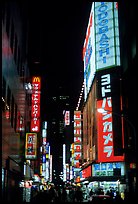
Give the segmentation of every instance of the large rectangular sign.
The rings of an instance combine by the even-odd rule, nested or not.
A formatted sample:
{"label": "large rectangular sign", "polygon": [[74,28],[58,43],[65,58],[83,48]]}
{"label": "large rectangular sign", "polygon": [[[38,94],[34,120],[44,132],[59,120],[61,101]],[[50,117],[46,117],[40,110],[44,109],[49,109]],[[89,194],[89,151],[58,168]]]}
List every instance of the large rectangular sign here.
{"label": "large rectangular sign", "polygon": [[120,52],[119,37],[118,18],[118,6],[117,2],[95,2],[95,28],[96,34],[95,32],[96,46],[96,70],[100,70],[104,68],[107,68],[120,65]]}
{"label": "large rectangular sign", "polygon": [[25,153],[25,158],[28,159],[36,159],[37,155],[37,134],[35,133],[26,133],[26,138]]}
{"label": "large rectangular sign", "polygon": [[84,73],[84,96],[85,102],[87,98],[96,73],[97,71],[101,70],[118,66],[120,66],[120,50],[119,35],[118,14],[118,3],[116,2],[93,2],[92,4],[92,8],[90,14],[87,30],[83,48]]}
{"label": "large rectangular sign", "polygon": [[114,176],[115,170],[120,170],[120,176],[124,176],[125,175],[125,171],[124,164],[123,162],[113,162],[109,163],[102,163],[94,164],[92,165],[92,169],[93,175],[91,176]]}
{"label": "large rectangular sign", "polygon": [[[118,151],[118,154],[114,152],[114,149],[116,145],[116,151],[118,146],[119,150],[122,146],[122,137],[123,139],[122,132],[121,133],[120,130],[121,115],[118,114],[116,115],[113,108],[113,102],[115,101],[114,105],[116,109],[114,110],[118,110],[119,106],[119,104],[115,102],[120,98],[118,92],[118,96],[114,94],[116,93],[115,91],[113,95],[112,89],[113,87],[113,80],[111,80],[114,74],[116,80],[116,72],[107,72],[109,70],[105,70],[107,71],[105,72],[100,72],[97,82],[98,80],[98,84],[99,92],[100,92],[99,97],[97,101],[97,110],[102,109],[103,111],[104,112],[99,112],[97,111],[97,122],[98,142],[98,160],[99,162],[122,161],[124,160],[124,156],[122,156]],[[118,126],[118,130],[114,129],[115,124],[119,125]],[[114,117],[114,122],[113,119],[113,115]],[[117,137],[117,142],[116,140]]]}
{"label": "large rectangular sign", "polygon": [[33,88],[32,95],[32,105],[31,118],[32,116],[31,123],[31,132],[39,132],[40,130],[40,95],[41,83],[41,79],[40,77],[36,77],[36,76],[32,78],[32,84]]}
{"label": "large rectangular sign", "polygon": [[82,159],[82,147],[81,132],[81,111],[74,111],[74,146],[73,144],[74,148],[73,147],[74,153],[73,158],[75,170],[80,169],[80,161],[78,161]]}
{"label": "large rectangular sign", "polygon": [[96,70],[95,67],[95,33],[94,16],[94,4],[93,2],[92,7],[90,14],[87,30],[83,48],[83,52],[84,70],[84,97],[86,101],[86,99],[88,94],[93,80],[94,79],[95,71]]}

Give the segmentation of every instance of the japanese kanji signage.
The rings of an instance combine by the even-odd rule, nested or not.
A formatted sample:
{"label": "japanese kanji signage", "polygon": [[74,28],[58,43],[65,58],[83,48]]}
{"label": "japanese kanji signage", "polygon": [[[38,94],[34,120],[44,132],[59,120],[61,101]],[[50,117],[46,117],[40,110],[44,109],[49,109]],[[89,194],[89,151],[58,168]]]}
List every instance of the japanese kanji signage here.
{"label": "japanese kanji signage", "polygon": [[82,145],[81,130],[81,111],[74,111],[74,167],[79,169],[80,167],[80,163],[79,161],[82,157]]}
{"label": "japanese kanji signage", "polygon": [[33,91],[32,92],[32,105],[31,118],[32,116],[31,123],[31,132],[39,132],[40,128],[40,93],[41,85],[41,81],[40,77],[33,77],[32,80]]}
{"label": "japanese kanji signage", "polygon": [[37,149],[37,133],[26,133],[26,138],[25,153],[25,158],[28,159],[36,159]]}
{"label": "japanese kanji signage", "polygon": [[70,125],[70,111],[66,111],[65,114],[65,119],[64,117],[65,122],[65,126]]}
{"label": "japanese kanji signage", "polygon": [[[106,111],[103,111],[103,113],[99,113],[97,110],[97,122],[98,142],[98,161],[100,162],[123,161],[124,157],[123,156],[115,155],[115,154],[114,150],[115,146],[114,140],[116,136],[117,137],[116,131],[113,131],[113,125],[116,123],[113,123],[113,117],[114,113],[112,105],[113,105],[113,98],[114,100],[116,99],[117,101],[117,96],[114,97],[112,90],[111,77],[112,73],[111,72],[109,73],[103,73],[99,78],[99,87],[101,91],[101,95],[100,99],[102,100],[97,100],[97,109],[101,109],[101,108]],[[118,145],[122,139],[122,138],[120,135],[118,142]],[[119,125],[118,127],[118,132],[119,130]],[[116,121],[118,118],[117,116]],[[116,104],[115,104],[116,106],[118,105]]]}

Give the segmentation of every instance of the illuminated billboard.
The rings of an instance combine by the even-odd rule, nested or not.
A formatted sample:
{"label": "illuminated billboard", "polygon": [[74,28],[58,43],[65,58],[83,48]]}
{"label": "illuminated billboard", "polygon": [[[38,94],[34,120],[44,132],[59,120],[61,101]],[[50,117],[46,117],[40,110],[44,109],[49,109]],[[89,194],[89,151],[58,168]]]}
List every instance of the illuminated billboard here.
{"label": "illuminated billboard", "polygon": [[96,50],[96,70],[101,70],[99,69],[107,68],[120,65],[120,52],[119,37],[118,18],[118,6],[117,2],[95,2],[95,34],[96,46],[95,44]]}
{"label": "illuminated billboard", "polygon": [[73,150],[74,150],[73,158],[75,171],[80,169],[80,161],[82,158],[82,142],[81,138],[82,140],[81,135],[81,111],[74,111],[74,141],[73,148],[74,146]]}
{"label": "illuminated billboard", "polygon": [[39,77],[33,77],[32,80],[33,91],[32,92],[32,105],[31,118],[32,116],[31,121],[31,132],[39,132],[40,130],[40,96],[41,82],[41,78]]}
{"label": "illuminated billboard", "polygon": [[[99,112],[97,111],[97,123],[98,143],[98,161],[101,162],[121,161],[125,160],[123,154],[118,151],[119,148],[119,150],[123,148],[122,143],[123,139],[123,133],[121,130],[121,116],[115,115],[116,111],[118,112],[120,103],[120,99],[119,90],[118,91],[119,86],[117,82],[117,78],[119,80],[118,72],[115,72],[118,70],[111,69],[114,70],[113,72],[106,70],[102,72],[102,70],[99,74],[98,79],[98,90],[99,94],[98,95],[97,106],[97,110],[102,109],[103,111],[104,112]],[[114,84],[116,85],[114,88]]]}
{"label": "illuminated billboard", "polygon": [[125,171],[124,164],[123,162],[112,162],[110,163],[105,163],[93,164],[92,167],[93,177],[96,176],[113,176],[115,175],[115,171],[118,170],[120,170],[120,176],[124,176],[125,175]]}
{"label": "illuminated billboard", "polygon": [[80,173],[80,180],[83,180],[87,178],[92,176],[92,166],[90,166],[86,167],[86,168],[81,170]]}
{"label": "illuminated billboard", "polygon": [[90,14],[87,30],[83,48],[84,73],[84,100],[86,101],[88,95],[95,76],[95,72],[98,72],[99,70],[120,66],[120,49],[119,36],[118,15],[118,6],[117,2],[93,2],[92,4],[92,8]]}
{"label": "illuminated billboard", "polygon": [[92,4],[92,8],[90,14],[87,30],[83,48],[83,52],[84,70],[84,99],[86,100],[88,94],[95,74],[95,34],[94,17],[94,4]]}
{"label": "illuminated billboard", "polygon": [[70,125],[70,111],[65,111],[64,121],[65,125],[65,126]]}
{"label": "illuminated billboard", "polygon": [[28,159],[36,159],[37,155],[37,134],[35,133],[26,133],[26,138],[25,153],[25,158]]}

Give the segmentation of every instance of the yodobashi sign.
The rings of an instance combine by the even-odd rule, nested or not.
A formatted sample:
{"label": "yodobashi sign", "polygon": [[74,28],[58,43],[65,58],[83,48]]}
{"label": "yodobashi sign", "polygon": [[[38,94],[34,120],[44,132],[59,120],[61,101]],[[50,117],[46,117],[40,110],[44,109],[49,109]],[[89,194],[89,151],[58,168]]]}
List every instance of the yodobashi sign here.
{"label": "yodobashi sign", "polygon": [[101,70],[99,69],[107,68],[120,65],[120,51],[119,38],[118,19],[118,6],[117,2],[95,2],[95,28],[96,50],[96,70]]}

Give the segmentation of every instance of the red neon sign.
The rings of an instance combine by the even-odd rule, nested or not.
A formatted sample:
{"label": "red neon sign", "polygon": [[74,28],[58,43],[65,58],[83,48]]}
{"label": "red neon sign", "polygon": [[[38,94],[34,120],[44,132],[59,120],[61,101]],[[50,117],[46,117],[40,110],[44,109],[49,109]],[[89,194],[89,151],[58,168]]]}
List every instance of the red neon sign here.
{"label": "red neon sign", "polygon": [[118,161],[122,161],[124,160],[124,156],[114,156],[114,151],[113,140],[114,138],[113,133],[113,129],[112,112],[112,102],[111,97],[106,97],[108,98],[103,98],[103,100],[101,100],[97,101],[97,109],[102,108],[104,104],[104,110],[108,110],[103,113],[99,113],[97,110],[97,122],[98,140],[98,162],[109,162]]}
{"label": "red neon sign", "polygon": [[32,80],[33,91],[32,96],[32,105],[31,118],[32,116],[31,123],[31,132],[39,132],[40,130],[40,118],[39,120],[40,116],[40,95],[41,81],[40,77],[33,77]]}

